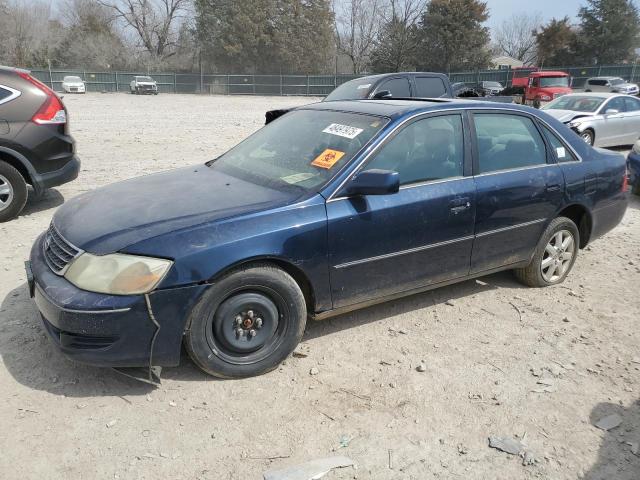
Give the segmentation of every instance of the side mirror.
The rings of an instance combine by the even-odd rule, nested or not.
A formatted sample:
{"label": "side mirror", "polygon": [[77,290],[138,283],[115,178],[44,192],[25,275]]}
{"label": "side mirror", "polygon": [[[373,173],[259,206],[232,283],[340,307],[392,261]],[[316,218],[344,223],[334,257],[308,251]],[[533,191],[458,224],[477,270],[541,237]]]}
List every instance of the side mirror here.
{"label": "side mirror", "polygon": [[343,193],[350,196],[367,195],[383,195],[397,193],[399,190],[399,176],[398,172],[376,169],[364,171],[356,175],[347,186]]}
{"label": "side mirror", "polygon": [[611,108],[610,108],[605,111],[605,115],[615,115],[619,113],[620,113],[619,110]]}
{"label": "side mirror", "polygon": [[373,97],[373,99],[378,99],[391,98],[393,97],[390,91],[388,90],[382,90],[377,92],[376,92]]}

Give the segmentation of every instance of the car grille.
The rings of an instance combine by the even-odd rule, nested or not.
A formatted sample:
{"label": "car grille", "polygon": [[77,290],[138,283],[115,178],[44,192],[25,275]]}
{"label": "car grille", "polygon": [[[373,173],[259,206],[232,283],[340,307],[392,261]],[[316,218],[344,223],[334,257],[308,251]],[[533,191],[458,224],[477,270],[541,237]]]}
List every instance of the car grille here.
{"label": "car grille", "polygon": [[61,275],[65,272],[70,262],[81,254],[82,251],[65,240],[57,231],[52,223],[45,235],[44,244],[44,255],[47,263],[54,273]]}

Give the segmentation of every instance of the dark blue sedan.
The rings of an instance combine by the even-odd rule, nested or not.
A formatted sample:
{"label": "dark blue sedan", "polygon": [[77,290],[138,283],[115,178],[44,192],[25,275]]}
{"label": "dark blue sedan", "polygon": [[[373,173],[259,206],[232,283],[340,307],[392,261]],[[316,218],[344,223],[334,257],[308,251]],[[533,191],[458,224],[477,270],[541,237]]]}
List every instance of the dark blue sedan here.
{"label": "dark blue sedan", "polygon": [[634,194],[640,195],[640,139],[634,145],[631,152],[629,154],[627,159],[627,163],[629,178],[629,182],[631,187]]}
{"label": "dark blue sedan", "polygon": [[299,343],[308,317],[322,319],[371,304],[503,270],[514,270],[517,278],[532,288],[561,283],[571,270],[580,248],[617,226],[627,207],[625,160],[621,155],[591,148],[568,128],[545,113],[525,107],[461,100],[364,100],[313,104],[288,112],[218,158],[205,164],[117,183],[74,198],[57,211],[48,230],[35,241],[27,267],[31,291],[52,340],[68,357],[91,364],[118,367],[177,366],[183,341],[194,362],[211,375],[242,378],[274,369]]}

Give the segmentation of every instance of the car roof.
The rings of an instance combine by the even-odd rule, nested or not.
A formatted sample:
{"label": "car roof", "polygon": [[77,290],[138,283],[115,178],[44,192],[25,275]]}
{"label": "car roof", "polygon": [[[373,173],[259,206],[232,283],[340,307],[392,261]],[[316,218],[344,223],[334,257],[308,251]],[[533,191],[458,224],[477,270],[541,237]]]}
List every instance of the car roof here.
{"label": "car roof", "polygon": [[472,99],[449,99],[439,98],[437,99],[386,99],[364,100],[325,101],[299,107],[296,109],[306,109],[336,111],[365,114],[395,118],[414,113],[436,111],[446,109],[465,109],[484,108],[534,111],[536,110],[512,104],[490,102]]}
{"label": "car roof", "polygon": [[622,77],[616,76],[600,76],[596,77],[592,77],[587,80],[605,80],[618,79],[622,79]]}
{"label": "car roof", "polygon": [[574,92],[576,93],[567,94],[563,96],[574,96],[589,97],[593,97],[608,98],[621,96],[626,97],[627,95],[617,93],[605,92]]}

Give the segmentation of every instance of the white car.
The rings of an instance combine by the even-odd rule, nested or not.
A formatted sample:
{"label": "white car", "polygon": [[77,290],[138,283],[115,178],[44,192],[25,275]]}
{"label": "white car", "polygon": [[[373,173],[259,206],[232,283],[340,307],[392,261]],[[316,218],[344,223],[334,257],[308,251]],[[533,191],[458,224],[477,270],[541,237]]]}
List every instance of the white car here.
{"label": "white car", "polygon": [[86,89],[84,81],[80,77],[76,76],[64,76],[62,84],[62,88],[65,93],[86,93]]}
{"label": "white car", "polygon": [[148,76],[134,76],[133,80],[130,83],[130,90],[132,94],[152,94],[157,95],[158,91],[157,82]]}

